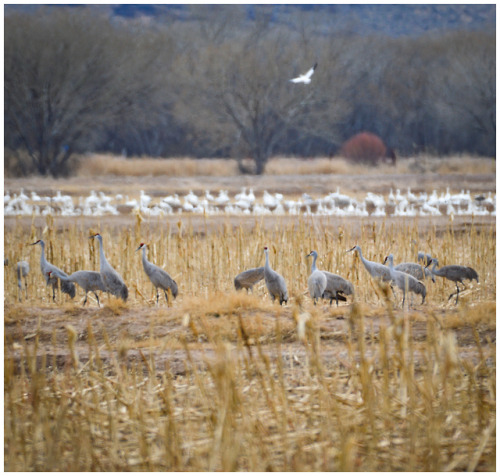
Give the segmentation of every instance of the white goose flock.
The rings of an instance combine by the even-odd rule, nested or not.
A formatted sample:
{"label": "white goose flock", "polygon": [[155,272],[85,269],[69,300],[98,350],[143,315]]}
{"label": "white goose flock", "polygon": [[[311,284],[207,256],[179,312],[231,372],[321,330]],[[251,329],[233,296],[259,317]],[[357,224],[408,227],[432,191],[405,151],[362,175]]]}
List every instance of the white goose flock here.
{"label": "white goose flock", "polygon": [[177,214],[240,215],[313,215],[384,217],[397,216],[403,217],[422,216],[483,215],[496,216],[496,196],[491,193],[472,196],[469,190],[454,194],[447,189],[439,194],[435,189],[430,195],[424,192],[417,194],[412,192],[409,187],[404,194],[398,188],[395,192],[391,189],[387,196],[368,192],[363,200],[341,193],[339,189],[322,197],[313,197],[305,193],[298,199],[286,198],[280,193],[271,193],[265,190],[261,197],[256,197],[251,187],[247,192],[246,186],[232,198],[226,189],[213,194],[208,190],[199,196],[191,190],[184,196],[176,194],[160,197],[151,197],[141,190],[138,200],[119,194],[112,196],[92,190],[87,197],[73,197],[63,194],[58,189],[53,196],[39,196],[33,190],[28,197],[22,188],[19,194],[6,192],[4,196],[4,216],[28,215],[33,216],[99,216],[129,214],[138,212],[145,216],[161,216]]}

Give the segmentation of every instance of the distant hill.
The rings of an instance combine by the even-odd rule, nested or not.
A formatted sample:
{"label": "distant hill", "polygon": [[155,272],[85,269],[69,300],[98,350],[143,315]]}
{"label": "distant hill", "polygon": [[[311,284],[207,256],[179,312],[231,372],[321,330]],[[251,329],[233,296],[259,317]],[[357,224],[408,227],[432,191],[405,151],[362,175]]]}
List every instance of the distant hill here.
{"label": "distant hill", "polygon": [[[256,9],[269,8],[273,23],[291,24],[297,12],[312,13],[317,12],[321,23],[316,26],[320,33],[330,33],[339,32],[360,35],[381,34],[395,37],[406,36],[418,36],[431,32],[437,33],[452,30],[483,30],[494,31],[496,27],[496,4],[423,4],[419,5],[409,4],[328,4],[316,5],[312,4],[296,5],[280,4],[276,5],[241,5],[246,11],[248,20],[252,21],[256,13]],[[115,5],[58,5],[53,7],[89,8],[95,9],[117,19],[136,19],[142,17],[156,18],[160,22],[167,20],[190,21],[190,6],[181,4],[117,4]],[[5,14],[14,11],[34,11],[43,6],[39,5],[5,5]]]}

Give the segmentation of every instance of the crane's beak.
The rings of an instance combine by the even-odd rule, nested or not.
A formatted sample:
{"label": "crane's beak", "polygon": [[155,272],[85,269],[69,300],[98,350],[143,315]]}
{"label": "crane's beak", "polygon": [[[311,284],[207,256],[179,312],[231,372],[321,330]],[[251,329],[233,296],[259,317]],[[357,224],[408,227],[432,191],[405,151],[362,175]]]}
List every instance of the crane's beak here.
{"label": "crane's beak", "polygon": [[348,250],[346,250],[346,253],[349,252],[353,251],[356,247],[355,245],[354,247]]}
{"label": "crane's beak", "polygon": [[384,265],[387,261],[388,257],[386,256],[383,263]]}
{"label": "crane's beak", "polygon": [[136,252],[142,249],[141,245],[140,247],[139,247],[135,250]]}

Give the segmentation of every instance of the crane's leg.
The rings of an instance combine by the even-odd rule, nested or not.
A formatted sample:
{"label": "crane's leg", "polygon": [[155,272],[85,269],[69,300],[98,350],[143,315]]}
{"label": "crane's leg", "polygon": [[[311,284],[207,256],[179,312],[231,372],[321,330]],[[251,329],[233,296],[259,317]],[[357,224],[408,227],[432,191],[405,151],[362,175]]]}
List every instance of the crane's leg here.
{"label": "crane's leg", "polygon": [[448,299],[449,301],[456,293],[456,305],[458,302],[459,287],[457,281],[456,284],[457,291],[451,294],[450,295]]}
{"label": "crane's leg", "polygon": [[28,299],[28,289],[27,280],[25,277],[25,285],[26,299]]}
{"label": "crane's leg", "polygon": [[54,283],[52,287],[53,289],[53,295],[52,297],[54,303],[55,301],[55,285]]}
{"label": "crane's leg", "polygon": [[[335,295],[336,303],[336,307],[338,307],[338,292],[336,292]],[[333,299],[333,297],[331,301],[330,305],[332,303]]]}
{"label": "crane's leg", "polygon": [[98,306],[99,308],[100,306],[99,297],[95,291],[93,291],[94,294],[97,300]]}
{"label": "crane's leg", "polygon": [[157,297],[157,301],[156,303],[158,306],[159,302],[159,292],[157,287],[156,289]]}
{"label": "crane's leg", "polygon": [[83,306],[85,306],[87,302],[87,297],[88,297],[87,295],[88,291],[86,291],[85,298],[83,304]]}

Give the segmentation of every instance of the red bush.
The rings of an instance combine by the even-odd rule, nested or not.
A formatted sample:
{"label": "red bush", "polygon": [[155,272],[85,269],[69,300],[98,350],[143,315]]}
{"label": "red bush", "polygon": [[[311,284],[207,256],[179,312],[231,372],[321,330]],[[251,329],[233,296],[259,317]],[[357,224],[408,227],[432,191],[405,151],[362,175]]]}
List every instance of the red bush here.
{"label": "red bush", "polygon": [[374,134],[367,132],[361,132],[348,139],[342,146],[339,152],[339,155],[356,162],[362,162],[372,164],[376,164],[383,159],[387,157],[392,157],[393,151],[388,149],[382,140]]}

